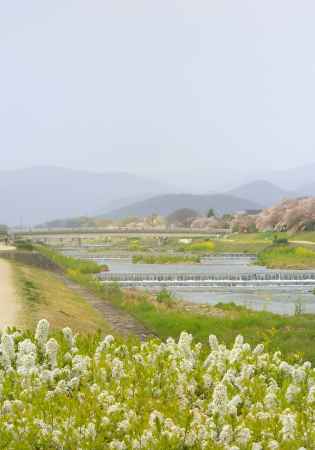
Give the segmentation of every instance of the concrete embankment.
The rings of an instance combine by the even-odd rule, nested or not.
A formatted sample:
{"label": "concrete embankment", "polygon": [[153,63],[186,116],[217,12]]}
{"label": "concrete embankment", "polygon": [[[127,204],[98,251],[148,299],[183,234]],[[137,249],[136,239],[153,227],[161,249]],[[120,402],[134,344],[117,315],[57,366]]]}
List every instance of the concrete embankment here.
{"label": "concrete embankment", "polygon": [[45,256],[37,252],[21,251],[0,251],[0,257],[9,260],[17,262],[22,264],[34,266],[42,269],[52,271],[56,273],[62,273],[62,270],[53,262]]}

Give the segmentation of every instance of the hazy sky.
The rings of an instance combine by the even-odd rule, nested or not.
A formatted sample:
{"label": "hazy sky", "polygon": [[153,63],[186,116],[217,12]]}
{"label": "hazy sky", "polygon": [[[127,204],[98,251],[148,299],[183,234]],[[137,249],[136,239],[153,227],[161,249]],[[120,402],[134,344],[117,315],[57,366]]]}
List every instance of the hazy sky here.
{"label": "hazy sky", "polygon": [[315,161],[315,0],[100,0],[0,0],[0,168],[7,169],[37,165],[54,165],[103,171],[111,169],[138,172],[171,169],[182,170],[217,167],[291,167]]}

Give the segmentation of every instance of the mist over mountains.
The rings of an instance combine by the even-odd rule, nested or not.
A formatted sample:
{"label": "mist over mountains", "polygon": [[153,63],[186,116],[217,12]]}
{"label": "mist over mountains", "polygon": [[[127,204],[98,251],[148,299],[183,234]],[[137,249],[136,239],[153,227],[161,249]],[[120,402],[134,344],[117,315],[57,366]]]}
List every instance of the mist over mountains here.
{"label": "mist over mountains", "polygon": [[280,201],[285,198],[292,198],[297,197],[301,194],[295,191],[287,190],[283,189],[270,182],[263,180],[259,180],[241,185],[236,188],[229,191],[227,193],[234,196],[246,199],[259,204],[260,206],[267,207]]}
{"label": "mist over mountains", "polygon": [[[153,177],[163,182],[167,182],[172,179],[172,185],[182,192],[201,193],[214,193],[228,192],[244,184],[247,184],[261,180],[269,182],[285,191],[291,191],[304,192],[306,188],[315,183],[315,163],[309,163],[309,164],[293,168],[280,170],[274,170],[271,165],[270,169],[260,168],[248,170],[248,168],[234,167],[225,168],[213,166],[200,169],[183,170],[176,172],[166,169],[160,173],[155,171],[151,173]],[[315,189],[313,189],[313,194],[315,193]]]}
{"label": "mist over mountains", "polygon": [[134,202],[123,207],[112,210],[104,215],[104,217],[113,218],[121,218],[131,216],[147,216],[155,213],[165,216],[179,208],[189,208],[194,209],[204,215],[210,207],[214,209],[217,214],[232,213],[248,210],[255,210],[267,207],[279,202],[285,198],[294,198],[300,196],[300,193],[282,189],[268,181],[262,180],[258,180],[241,185],[236,188],[220,194],[213,193],[205,195],[189,194],[177,194],[161,195],[140,201]]}
{"label": "mist over mountains", "polygon": [[220,173],[209,168],[208,176],[198,182],[196,173],[182,174],[182,185],[179,178],[162,175],[158,178],[127,173],[113,172],[96,173],[55,167],[39,167],[10,171],[0,171],[0,223],[5,223],[11,226],[30,226],[57,219],[88,215],[93,216],[122,217],[122,215],[146,215],[152,212],[161,213],[168,213],[179,207],[192,207],[203,211],[211,207],[220,212],[234,212],[246,209],[253,209],[269,206],[285,198],[292,198],[304,195],[315,195],[315,163],[304,167],[281,172],[271,172],[263,178],[250,179],[256,174],[241,175],[242,181],[230,189],[218,190],[219,182],[229,184],[229,170],[224,170]]}
{"label": "mist over mountains", "polygon": [[133,199],[137,196],[148,196],[165,192],[170,189],[166,184],[143,177],[125,173],[114,173],[110,172],[96,173],[52,167],[38,167],[29,169],[10,171],[0,171],[0,223],[5,223],[11,226],[21,225],[25,226],[37,224],[58,218],[72,217],[83,215],[95,215],[113,207],[113,201],[129,196]]}

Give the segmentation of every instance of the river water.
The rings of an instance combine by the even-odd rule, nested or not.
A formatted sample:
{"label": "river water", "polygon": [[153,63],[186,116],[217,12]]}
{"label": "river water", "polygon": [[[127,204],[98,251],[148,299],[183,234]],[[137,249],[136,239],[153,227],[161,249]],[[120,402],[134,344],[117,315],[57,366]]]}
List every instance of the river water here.
{"label": "river water", "polygon": [[[187,289],[175,288],[172,291],[176,298],[197,303],[204,303],[212,305],[219,303],[233,303],[245,306],[251,309],[262,311],[268,311],[280,314],[294,314],[298,309],[305,313],[315,313],[315,296],[311,287],[276,287],[233,287],[191,288]],[[222,259],[214,260],[208,264],[177,264],[173,265],[145,264],[133,264],[132,262],[122,261],[103,260],[99,263],[106,263],[109,267],[110,271],[120,273],[150,273],[154,272],[163,273],[193,273],[216,272],[228,273],[229,272],[237,273],[246,272],[272,272],[272,270],[254,265],[252,261],[241,258],[237,261],[234,257],[233,260],[222,261]]]}
{"label": "river water", "polygon": [[311,313],[315,314],[315,296],[310,288],[300,287],[294,287],[250,288],[246,287],[242,288],[237,287],[229,288],[213,288],[210,290],[196,290],[190,291],[177,289],[173,291],[175,297],[181,299],[196,303],[206,303],[212,305],[219,303],[233,303],[244,306],[250,309],[261,311],[268,311],[280,314],[287,314],[291,315],[300,309],[304,313]]}
{"label": "river water", "polygon": [[222,272],[226,273],[229,272],[255,272],[259,271],[261,272],[270,271],[269,269],[244,263],[238,264],[234,261],[230,263],[228,262],[217,264],[215,261],[211,264],[135,264],[131,263],[133,262],[119,261],[108,261],[105,259],[101,261],[109,266],[110,271],[118,273],[195,273]]}

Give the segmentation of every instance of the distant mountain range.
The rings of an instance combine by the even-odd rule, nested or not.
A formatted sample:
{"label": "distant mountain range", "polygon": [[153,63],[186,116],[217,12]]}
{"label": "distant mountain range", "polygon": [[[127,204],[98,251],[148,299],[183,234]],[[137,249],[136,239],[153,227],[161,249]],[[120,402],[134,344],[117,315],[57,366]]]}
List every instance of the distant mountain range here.
{"label": "distant mountain range", "polygon": [[104,215],[104,217],[117,218],[121,218],[129,216],[146,216],[155,213],[162,215],[168,215],[176,209],[183,208],[192,208],[203,214],[211,207],[219,214],[226,213],[231,213],[250,209],[255,210],[270,206],[281,201],[285,198],[294,198],[300,196],[298,192],[284,190],[273,184],[264,180],[260,180],[242,185],[223,194],[192,195],[190,194],[176,194],[162,195],[140,201],[130,203],[123,207],[116,208]]}
{"label": "distant mountain range", "polygon": [[138,198],[143,198],[169,191],[171,188],[167,185],[157,181],[126,173],[115,173],[109,172],[97,173],[52,167],[37,167],[22,170],[10,171],[0,171],[0,223],[5,223],[11,226],[20,225],[33,225],[59,218],[72,217],[84,215],[96,215],[113,208],[113,202],[122,198],[127,198],[131,197],[133,202]]}
{"label": "distant mountain range", "polygon": [[249,170],[243,167],[231,167],[227,168],[217,167],[205,167],[201,169],[197,169],[193,168],[189,171],[181,171],[173,172],[165,168],[162,173],[157,174],[154,173],[156,178],[162,181],[172,180],[172,184],[177,187],[180,192],[185,192],[198,193],[205,192],[209,193],[215,192],[219,193],[229,191],[240,185],[262,180],[268,181],[276,186],[279,186],[286,191],[292,191],[303,192],[303,187],[311,185],[315,183],[315,162],[306,165],[288,169],[276,170],[271,167],[267,169],[263,168],[253,169]]}
{"label": "distant mountain range", "polygon": [[[40,167],[11,171],[0,171],[0,223],[5,223],[11,226],[27,226],[48,222],[52,220],[76,217],[85,215],[116,218],[128,215],[147,215],[153,213],[167,215],[179,208],[191,208],[203,213],[209,208],[213,208],[219,213],[232,212],[249,209],[257,209],[274,204],[287,197],[295,197],[303,195],[315,195],[315,164],[303,167],[280,172],[271,172],[262,179],[247,180],[253,175],[244,176],[246,183],[234,188],[218,191],[216,182],[221,178],[223,182],[229,179],[229,171],[214,174],[212,169],[210,175],[202,180],[203,186],[209,186],[205,191],[197,190],[196,173],[187,174],[182,176],[183,185],[190,186],[189,190],[181,188],[176,180],[177,187],[173,186],[173,177],[164,177],[165,181],[154,180],[149,177],[135,175],[127,173],[111,172],[97,173],[53,167]],[[185,191],[189,194],[178,194]]]}
{"label": "distant mountain range", "polygon": [[238,187],[227,192],[228,194],[256,202],[263,207],[267,207],[279,202],[285,198],[294,198],[300,195],[296,192],[282,189],[268,181],[264,180],[258,180],[253,182],[242,185]]}
{"label": "distant mountain range", "polygon": [[147,216],[155,213],[164,216],[166,216],[178,209],[183,208],[191,208],[204,215],[212,207],[215,211],[215,212],[220,214],[229,213],[251,209],[259,209],[260,205],[257,203],[250,200],[240,198],[226,194],[203,195],[181,194],[168,194],[153,197],[143,201],[133,203],[127,206],[111,211],[102,217],[106,217],[116,219],[133,216]]}

